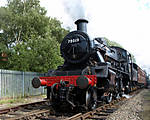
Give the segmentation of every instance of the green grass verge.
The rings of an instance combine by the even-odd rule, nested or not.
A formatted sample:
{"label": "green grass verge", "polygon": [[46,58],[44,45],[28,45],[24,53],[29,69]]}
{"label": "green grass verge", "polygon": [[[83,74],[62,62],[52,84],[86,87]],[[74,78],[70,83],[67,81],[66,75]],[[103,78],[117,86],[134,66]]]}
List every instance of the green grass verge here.
{"label": "green grass verge", "polygon": [[18,98],[16,99],[6,99],[0,100],[0,104],[2,105],[3,104],[11,103],[12,104],[13,103],[24,102],[24,98]]}
{"label": "green grass verge", "polygon": [[26,97],[22,98],[22,97],[15,98],[9,99],[11,98],[5,98],[0,100],[0,105],[6,104],[10,104],[23,103],[27,103],[32,102],[32,98],[35,98],[33,97],[38,98],[38,97],[41,98],[46,98],[46,95],[42,95],[38,96],[34,96]]}

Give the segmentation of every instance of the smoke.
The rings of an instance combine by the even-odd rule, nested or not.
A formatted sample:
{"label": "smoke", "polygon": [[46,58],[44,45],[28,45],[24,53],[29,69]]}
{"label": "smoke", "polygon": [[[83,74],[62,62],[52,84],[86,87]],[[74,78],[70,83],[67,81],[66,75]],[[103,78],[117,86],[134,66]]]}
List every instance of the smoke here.
{"label": "smoke", "polygon": [[63,2],[64,8],[67,14],[71,17],[73,21],[77,21],[76,20],[81,18],[85,18],[85,9],[83,5],[82,0],[64,0]]}

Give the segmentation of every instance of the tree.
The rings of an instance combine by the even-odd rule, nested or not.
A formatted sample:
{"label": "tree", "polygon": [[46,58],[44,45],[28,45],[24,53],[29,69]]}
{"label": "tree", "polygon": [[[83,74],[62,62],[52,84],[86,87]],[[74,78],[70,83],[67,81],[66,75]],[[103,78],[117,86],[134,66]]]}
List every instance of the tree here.
{"label": "tree", "polygon": [[56,38],[59,43],[61,43],[65,35],[68,35],[66,34],[70,31],[63,28],[61,28],[61,24],[60,21],[58,21],[55,17],[54,19],[50,19],[49,23],[50,21],[50,26],[49,27],[51,28],[51,32],[54,36],[55,35]]}
{"label": "tree", "polygon": [[49,68],[50,69],[55,69],[60,63],[61,65],[63,60],[60,56],[59,49],[59,44],[63,38],[65,34],[67,34],[68,31],[61,27],[61,22],[59,21],[55,18],[51,18],[46,16],[46,10],[40,6],[40,4],[39,0],[8,0],[8,3],[6,7],[1,7],[0,14],[0,28],[4,31],[0,36],[0,40],[3,44],[8,52],[8,62],[2,67],[0,68],[18,70],[28,71],[43,72],[47,72]]}
{"label": "tree", "polygon": [[123,48],[120,44],[114,41],[112,41],[106,38],[104,38],[106,41],[108,46],[115,46]]}
{"label": "tree", "polygon": [[[114,41],[110,41],[109,39],[105,38],[104,38],[106,41],[108,46],[115,46],[123,48],[120,44]],[[131,54],[132,59],[135,64],[136,62],[136,60],[133,54]]]}

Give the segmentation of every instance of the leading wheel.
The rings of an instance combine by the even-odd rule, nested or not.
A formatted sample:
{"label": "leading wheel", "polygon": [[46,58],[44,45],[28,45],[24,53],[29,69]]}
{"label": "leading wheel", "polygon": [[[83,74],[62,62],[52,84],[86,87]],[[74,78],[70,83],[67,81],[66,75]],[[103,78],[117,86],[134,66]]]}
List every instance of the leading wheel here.
{"label": "leading wheel", "polygon": [[89,88],[86,92],[86,107],[90,110],[92,110],[96,108],[97,106],[97,93],[95,88]]}
{"label": "leading wheel", "polygon": [[116,100],[120,98],[120,93],[117,91],[114,95],[114,99]]}
{"label": "leading wheel", "polygon": [[112,92],[111,94],[110,92],[108,96],[105,96],[106,103],[108,103],[112,102],[113,96]]}

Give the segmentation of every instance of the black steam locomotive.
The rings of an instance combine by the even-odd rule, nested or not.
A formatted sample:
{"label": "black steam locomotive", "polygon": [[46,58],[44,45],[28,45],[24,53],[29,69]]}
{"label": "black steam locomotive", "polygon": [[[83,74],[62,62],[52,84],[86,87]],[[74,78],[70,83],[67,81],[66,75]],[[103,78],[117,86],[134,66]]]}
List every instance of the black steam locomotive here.
{"label": "black steam locomotive", "polygon": [[[58,67],[58,69],[53,71],[49,71],[49,76],[45,77],[37,77],[32,80],[32,84],[35,89],[41,86],[47,86],[47,96],[50,100],[53,105],[68,105],[74,108],[74,107],[83,106],[87,109],[92,109],[96,108],[98,101],[104,101],[108,103],[113,99],[117,99],[124,93],[128,93],[136,86],[137,80],[140,75],[138,74],[138,70],[135,64],[133,64],[131,54],[126,50],[122,48],[113,46],[112,47],[108,47],[106,42],[104,38],[98,38],[92,39],[88,36],[87,31],[86,24],[87,26],[88,21],[84,19],[80,19],[75,22],[77,26],[77,30],[69,33],[70,34],[66,35],[61,44],[61,54],[65,61],[63,65]],[[144,82],[144,77],[142,79]]]}

